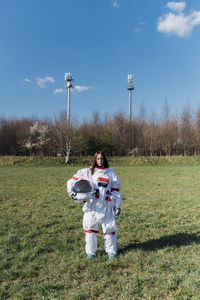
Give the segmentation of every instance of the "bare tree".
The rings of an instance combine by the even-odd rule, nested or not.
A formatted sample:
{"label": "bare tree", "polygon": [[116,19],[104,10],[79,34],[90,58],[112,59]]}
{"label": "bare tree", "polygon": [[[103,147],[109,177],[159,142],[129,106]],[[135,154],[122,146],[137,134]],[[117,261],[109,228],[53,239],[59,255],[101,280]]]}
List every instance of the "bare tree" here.
{"label": "bare tree", "polygon": [[60,156],[64,156],[65,158],[65,162],[68,163],[71,152],[75,150],[75,141],[76,127],[72,125],[72,123],[67,122],[66,115],[62,113],[59,118],[60,119],[55,120],[52,136],[54,143],[55,151],[55,155]]}
{"label": "bare tree", "polygon": [[91,121],[85,121],[78,125],[73,121],[69,124],[66,119],[66,114],[62,113],[54,122],[47,120],[27,119],[10,119],[0,118],[0,155],[42,155],[53,155],[65,157],[67,163],[70,156],[86,155],[90,155],[99,149],[103,150],[109,155],[191,155],[195,154],[200,155],[200,109],[197,110],[194,116],[191,112],[189,106],[184,109],[180,118],[176,116],[170,116],[169,108],[167,102],[165,102],[162,118],[158,119],[154,113],[148,119],[144,106],[140,106],[140,112],[137,118],[131,121],[126,118],[122,113],[118,113],[110,117],[108,115],[102,120],[98,112],[94,113]]}
{"label": "bare tree", "polygon": [[180,138],[182,142],[183,146],[184,155],[190,155],[194,154],[195,143],[194,136],[194,132],[192,116],[191,114],[189,105],[185,108],[184,109],[181,117],[180,130]]}
{"label": "bare tree", "polygon": [[170,112],[168,104],[166,99],[164,106],[163,115],[160,125],[161,133],[161,141],[162,149],[165,154],[171,156],[169,155],[175,154],[175,145],[178,146],[178,141],[179,143],[178,137],[179,139],[178,130],[178,118],[176,117],[170,117]]}
{"label": "bare tree", "polygon": [[195,118],[194,128],[195,144],[195,153],[196,155],[200,155],[200,108],[199,108],[196,113]]}

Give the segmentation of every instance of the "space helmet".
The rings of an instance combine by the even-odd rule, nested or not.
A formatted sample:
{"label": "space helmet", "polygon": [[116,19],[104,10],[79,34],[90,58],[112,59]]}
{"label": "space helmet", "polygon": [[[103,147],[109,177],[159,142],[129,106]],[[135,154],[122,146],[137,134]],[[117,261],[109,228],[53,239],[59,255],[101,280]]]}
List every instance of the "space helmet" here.
{"label": "space helmet", "polygon": [[94,194],[94,188],[92,182],[89,181],[84,179],[81,179],[76,182],[73,188],[73,192],[77,193],[76,194],[76,202],[80,202],[81,203],[93,198]]}

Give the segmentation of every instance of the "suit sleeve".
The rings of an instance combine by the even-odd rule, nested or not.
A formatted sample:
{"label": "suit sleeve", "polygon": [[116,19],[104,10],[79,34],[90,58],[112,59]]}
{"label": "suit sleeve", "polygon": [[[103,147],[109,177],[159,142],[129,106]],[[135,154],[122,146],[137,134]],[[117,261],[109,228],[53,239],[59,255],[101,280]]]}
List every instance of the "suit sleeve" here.
{"label": "suit sleeve", "polygon": [[114,198],[114,204],[115,206],[120,208],[121,204],[121,191],[120,193],[121,183],[120,178],[118,177],[114,171],[113,170],[112,178],[111,189],[112,195]]}

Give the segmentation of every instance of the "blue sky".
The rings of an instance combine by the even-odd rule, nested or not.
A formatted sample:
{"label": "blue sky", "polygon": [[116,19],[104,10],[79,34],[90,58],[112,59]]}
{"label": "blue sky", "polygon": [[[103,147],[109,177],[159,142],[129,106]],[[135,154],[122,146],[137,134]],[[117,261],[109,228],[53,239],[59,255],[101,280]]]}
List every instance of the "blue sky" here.
{"label": "blue sky", "polygon": [[180,113],[189,104],[194,112],[200,105],[200,0],[181,1],[147,0],[32,0],[1,0],[0,5],[0,116],[7,118],[35,117],[53,119],[66,109],[66,94],[64,78],[65,71],[73,73],[75,86],[71,95],[71,118],[81,121],[92,117],[93,113],[98,111],[103,117],[107,112],[108,116],[122,111],[128,117],[128,105],[127,74],[133,74],[135,89],[133,93],[133,114],[137,116],[142,104],[149,115],[153,112],[161,115],[166,98],[171,114]]}

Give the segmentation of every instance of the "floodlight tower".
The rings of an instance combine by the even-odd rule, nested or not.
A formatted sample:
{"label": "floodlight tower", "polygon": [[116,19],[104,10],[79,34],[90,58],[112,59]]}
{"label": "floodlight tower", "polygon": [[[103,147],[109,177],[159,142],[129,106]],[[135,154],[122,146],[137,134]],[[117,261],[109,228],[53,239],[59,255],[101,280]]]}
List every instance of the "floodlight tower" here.
{"label": "floodlight tower", "polygon": [[128,85],[127,89],[129,90],[129,119],[131,122],[132,118],[132,92],[134,89],[134,87],[132,83],[133,83],[133,76],[132,74],[128,74]]}
{"label": "floodlight tower", "polygon": [[70,89],[74,86],[73,83],[74,79],[72,74],[68,72],[66,74],[65,72],[65,77],[67,92],[67,123],[70,123]]}

